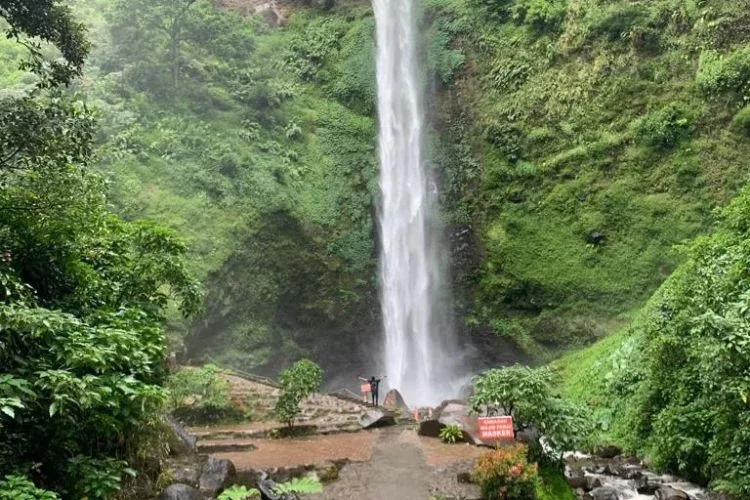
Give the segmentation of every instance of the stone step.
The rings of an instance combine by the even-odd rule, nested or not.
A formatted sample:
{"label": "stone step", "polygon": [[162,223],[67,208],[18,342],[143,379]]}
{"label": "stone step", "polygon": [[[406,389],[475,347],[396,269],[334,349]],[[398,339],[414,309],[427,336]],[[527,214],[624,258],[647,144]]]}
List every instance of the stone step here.
{"label": "stone step", "polygon": [[210,441],[198,441],[197,446],[198,452],[207,454],[218,453],[243,452],[248,452],[258,449],[251,441],[245,440],[212,440]]}

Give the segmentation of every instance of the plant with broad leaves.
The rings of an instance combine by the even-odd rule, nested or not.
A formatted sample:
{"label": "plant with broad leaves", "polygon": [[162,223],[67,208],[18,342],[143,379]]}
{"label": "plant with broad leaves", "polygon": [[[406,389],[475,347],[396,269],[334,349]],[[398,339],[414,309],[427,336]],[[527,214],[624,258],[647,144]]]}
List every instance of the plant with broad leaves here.
{"label": "plant with broad leaves", "polygon": [[286,370],[282,373],[280,378],[281,388],[281,394],[278,400],[275,408],[275,412],[278,418],[286,423],[290,428],[293,427],[294,420],[300,411],[299,404],[306,397],[319,389],[322,383],[323,377],[323,372],[317,364],[307,359],[304,359],[297,362],[290,368]]}
{"label": "plant with broad leaves", "polygon": [[59,496],[53,492],[38,488],[30,481],[24,477],[11,475],[3,478],[0,482],[0,500],[59,500]]}
{"label": "plant with broad leaves", "polygon": [[456,424],[451,424],[444,427],[440,430],[439,436],[442,441],[446,443],[455,444],[463,439],[463,432],[460,426]]}
{"label": "plant with broad leaves", "polygon": [[[501,413],[514,417],[514,436],[523,431],[528,431],[535,452],[560,459],[563,451],[569,450],[587,439],[592,429],[589,420],[583,410],[559,397],[556,392],[553,382],[553,374],[547,369],[518,365],[510,367],[490,370],[474,379],[474,394],[470,401],[473,411],[478,413],[483,411],[486,415]],[[545,442],[542,447],[542,436]]]}

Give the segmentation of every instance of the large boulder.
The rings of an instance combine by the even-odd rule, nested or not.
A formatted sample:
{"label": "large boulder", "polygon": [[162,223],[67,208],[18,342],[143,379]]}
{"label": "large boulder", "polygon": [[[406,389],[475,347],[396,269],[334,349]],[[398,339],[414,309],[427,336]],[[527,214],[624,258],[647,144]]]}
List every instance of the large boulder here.
{"label": "large boulder", "polygon": [[359,421],[361,428],[366,429],[395,425],[396,423],[394,415],[386,410],[376,409],[371,409],[364,412],[360,417]]}
{"label": "large boulder", "polygon": [[409,408],[400,392],[396,389],[391,389],[386,395],[382,405],[387,409],[391,411],[397,411],[403,414],[408,415],[411,413]]}
{"label": "large boulder", "polygon": [[210,457],[203,467],[199,480],[200,492],[207,496],[214,497],[234,482],[236,475],[236,470],[234,464],[229,460]]}
{"label": "large boulder", "polygon": [[196,445],[197,439],[189,434],[178,422],[171,417],[167,416],[166,421],[172,432],[172,436],[169,440],[170,449],[173,454],[195,453],[197,449]]}
{"label": "large boulder", "polygon": [[449,402],[444,405],[446,406],[441,406],[437,412],[437,420],[442,424],[446,426],[451,425],[457,425],[463,428],[465,421],[469,414],[469,409],[467,405],[461,402]]}
{"label": "large boulder", "polygon": [[668,486],[663,486],[656,491],[655,496],[656,500],[689,500],[690,498],[688,494],[681,490],[678,490]]}
{"label": "large boulder", "polygon": [[617,492],[614,488],[608,487],[597,487],[584,495],[583,498],[585,500],[620,500],[619,496]]}
{"label": "large boulder", "polygon": [[418,435],[428,437],[439,437],[440,432],[443,426],[436,418],[429,419],[423,420],[419,422]]}
{"label": "large boulder", "polygon": [[582,489],[584,492],[592,490],[602,486],[602,484],[600,480],[594,476],[588,475],[579,467],[572,468],[566,465],[565,472],[565,477],[569,485],[574,489]]}
{"label": "large boulder", "polygon": [[203,497],[198,490],[188,485],[182,484],[173,484],[165,489],[160,496],[158,500],[203,500]]}

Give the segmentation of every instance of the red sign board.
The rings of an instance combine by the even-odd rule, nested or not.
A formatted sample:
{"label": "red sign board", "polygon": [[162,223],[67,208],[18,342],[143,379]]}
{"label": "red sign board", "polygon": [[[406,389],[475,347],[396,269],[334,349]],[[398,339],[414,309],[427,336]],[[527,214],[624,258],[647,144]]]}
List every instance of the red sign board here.
{"label": "red sign board", "polygon": [[484,441],[503,440],[510,440],[514,439],[513,424],[512,416],[501,416],[499,417],[482,417],[478,418],[478,423],[480,439]]}
{"label": "red sign board", "polygon": [[361,385],[361,392],[364,394],[366,394],[370,392],[370,384],[368,383]]}

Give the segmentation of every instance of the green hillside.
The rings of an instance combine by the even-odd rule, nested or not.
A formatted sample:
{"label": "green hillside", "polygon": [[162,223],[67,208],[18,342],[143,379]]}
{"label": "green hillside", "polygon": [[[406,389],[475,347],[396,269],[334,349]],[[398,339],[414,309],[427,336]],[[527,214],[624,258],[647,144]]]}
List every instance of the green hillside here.
{"label": "green hillside", "polygon": [[[652,2],[432,0],[425,2],[423,23],[426,83],[432,92],[430,112],[433,119],[432,160],[440,176],[453,254],[455,287],[463,335],[490,353],[510,342],[532,357],[545,359],[573,346],[584,345],[621,327],[681,261],[673,246],[709,230],[712,210],[727,203],[743,184],[750,145],[741,112],[747,65],[747,16],[727,2],[662,1]],[[331,8],[289,6],[289,19],[279,27],[198,1],[185,12],[177,60],[173,57],[170,40],[148,18],[170,13],[120,7],[118,2],[77,1],[77,11],[90,26],[95,46],[83,87],[103,122],[98,163],[110,179],[115,209],[126,218],[151,218],[179,230],[191,243],[191,266],[205,284],[207,296],[203,317],[190,325],[172,319],[173,344],[188,343],[190,356],[215,358],[256,370],[305,352],[325,354],[326,338],[342,339],[345,353],[378,333],[375,252],[376,160],[373,17],[367,2],[341,1]],[[5,81],[22,86],[24,76],[6,64]]]}
{"label": "green hillside", "polygon": [[[370,367],[381,334],[377,284],[377,232],[378,186],[374,19],[367,0],[277,0],[284,19],[279,24],[249,13],[250,0],[69,0],[73,17],[85,25],[89,42],[59,2],[0,1],[1,29],[15,28],[0,44],[0,180],[0,312],[15,340],[0,340],[0,357],[10,368],[0,374],[0,428],[23,456],[43,459],[50,485],[78,492],[88,486],[70,483],[75,467],[97,470],[97,463],[71,461],[65,470],[51,465],[61,456],[118,457],[150,408],[160,408],[164,353],[161,325],[166,323],[169,346],[183,360],[205,361],[273,375],[304,355],[320,362],[329,381]],[[565,396],[589,409],[598,429],[593,444],[616,443],[654,465],[743,498],[750,494],[750,337],[748,309],[750,126],[750,11],[733,0],[423,0],[421,21],[423,73],[430,121],[429,158],[439,181],[452,262],[457,324],[462,343],[472,348],[474,369],[515,360],[550,364],[561,378]],[[49,432],[58,411],[82,427],[60,427],[59,448],[39,451],[34,443]],[[111,431],[97,416],[118,407],[133,382],[137,391]],[[14,353],[36,335],[51,343],[24,358]],[[87,433],[102,432],[101,448],[88,450]],[[83,399],[79,415],[60,406]],[[125,465],[112,461],[117,488]],[[9,446],[0,463],[12,463],[16,454]]]}

